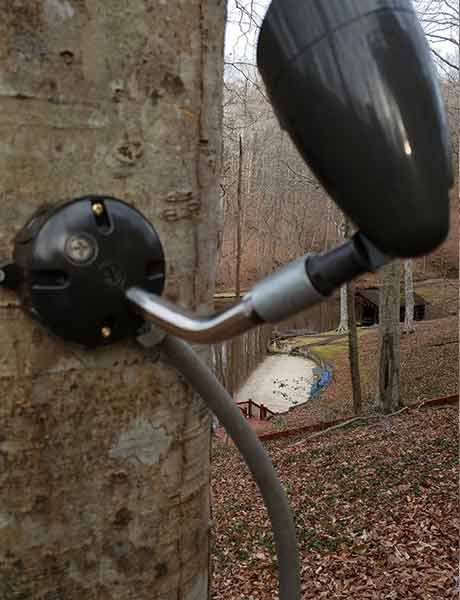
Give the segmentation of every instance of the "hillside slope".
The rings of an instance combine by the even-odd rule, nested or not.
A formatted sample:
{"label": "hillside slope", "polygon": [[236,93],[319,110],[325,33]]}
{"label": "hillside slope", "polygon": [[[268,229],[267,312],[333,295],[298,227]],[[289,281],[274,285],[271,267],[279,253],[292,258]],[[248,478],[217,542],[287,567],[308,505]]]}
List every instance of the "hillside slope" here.
{"label": "hillside slope", "polygon": [[[458,484],[457,406],[408,411],[392,418],[329,434],[311,441],[300,438],[270,442],[267,446],[279,475],[288,493],[297,523],[302,565],[303,600],[326,598],[332,600],[436,600],[458,597]],[[273,540],[266,514],[258,492],[236,450],[231,447],[217,446],[214,452],[212,468],[213,478],[214,559],[213,596],[215,600],[270,600],[276,597],[277,573],[274,561]]]}
{"label": "hillside slope", "polygon": [[[419,322],[415,334],[401,336],[401,396],[404,404],[408,405],[432,398],[458,394],[459,365],[458,360],[458,333],[459,327],[458,316],[448,318]],[[347,336],[336,337],[327,345],[309,345],[309,350],[332,366],[333,372],[332,382],[320,396],[285,414],[286,427],[293,428],[317,422],[331,421],[353,415],[351,378],[349,369]],[[372,412],[375,408],[374,401],[377,383],[378,365],[378,326],[370,328],[359,328],[359,351],[364,415]]]}

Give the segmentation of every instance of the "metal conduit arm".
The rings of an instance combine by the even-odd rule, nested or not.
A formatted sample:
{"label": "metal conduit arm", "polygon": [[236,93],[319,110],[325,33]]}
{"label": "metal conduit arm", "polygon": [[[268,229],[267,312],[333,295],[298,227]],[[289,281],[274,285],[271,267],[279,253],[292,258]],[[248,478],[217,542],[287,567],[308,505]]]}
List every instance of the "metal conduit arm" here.
{"label": "metal conduit arm", "polygon": [[126,292],[127,299],[132,303],[145,319],[152,322],[165,331],[188,341],[203,344],[226,340],[264,323],[277,323],[321,302],[342,284],[367,271],[375,271],[391,259],[378,251],[360,232],[339,247],[322,255],[308,254],[286,266],[257,284],[239,303],[222,312],[204,316],[199,316],[176,305],[166,299],[137,287],[129,288]]}
{"label": "metal conduit arm", "polygon": [[251,304],[246,298],[236,305],[221,313],[212,314],[208,316],[199,316],[176,305],[164,298],[147,292],[141,288],[135,287],[128,289],[126,293],[128,300],[138,308],[145,319],[152,322],[165,331],[192,342],[203,343],[222,341],[243,333],[261,322],[253,312]]}

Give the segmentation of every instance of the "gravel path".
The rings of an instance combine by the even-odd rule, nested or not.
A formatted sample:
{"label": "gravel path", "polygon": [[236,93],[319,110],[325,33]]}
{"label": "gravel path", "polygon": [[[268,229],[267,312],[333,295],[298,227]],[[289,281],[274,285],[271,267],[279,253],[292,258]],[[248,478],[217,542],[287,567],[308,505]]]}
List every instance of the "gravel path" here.
{"label": "gravel path", "polygon": [[286,412],[292,407],[305,403],[308,399],[310,389],[313,378],[313,370],[316,366],[314,362],[300,357],[279,355],[267,357],[253,373],[246,383],[236,395],[236,402],[242,402],[251,400],[258,404],[263,404],[271,410],[278,413]]}

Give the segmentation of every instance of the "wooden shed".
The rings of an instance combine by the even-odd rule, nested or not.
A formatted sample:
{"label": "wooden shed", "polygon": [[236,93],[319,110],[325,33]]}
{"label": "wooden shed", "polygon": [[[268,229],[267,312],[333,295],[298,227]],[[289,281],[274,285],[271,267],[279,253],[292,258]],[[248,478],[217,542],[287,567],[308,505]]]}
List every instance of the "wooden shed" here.
{"label": "wooden shed", "polygon": [[[379,322],[379,288],[356,289],[355,300],[357,322],[364,326],[371,326]],[[424,319],[425,315],[425,309],[427,302],[420,296],[414,293],[414,317],[416,321],[420,321]],[[401,297],[400,316],[400,321],[403,322],[405,315],[405,304],[404,293]]]}

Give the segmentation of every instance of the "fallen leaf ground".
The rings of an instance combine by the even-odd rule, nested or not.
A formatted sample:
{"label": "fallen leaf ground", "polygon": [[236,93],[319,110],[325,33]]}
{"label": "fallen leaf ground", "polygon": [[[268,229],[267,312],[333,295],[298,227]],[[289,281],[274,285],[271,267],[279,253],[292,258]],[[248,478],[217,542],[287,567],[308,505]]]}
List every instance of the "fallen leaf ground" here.
{"label": "fallen leaf ground", "polygon": [[[435,600],[458,597],[458,448],[457,435],[458,411],[455,406],[407,411],[396,417],[328,434],[310,441],[302,437],[276,441],[265,444],[287,493],[296,519],[301,556],[303,600],[326,598],[333,600]],[[213,600],[265,600],[277,598],[277,574],[272,534],[260,496],[244,464],[233,447],[216,444],[213,451],[213,593]]]}

